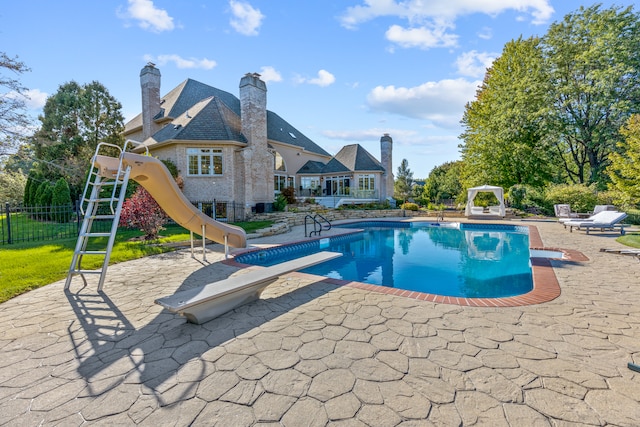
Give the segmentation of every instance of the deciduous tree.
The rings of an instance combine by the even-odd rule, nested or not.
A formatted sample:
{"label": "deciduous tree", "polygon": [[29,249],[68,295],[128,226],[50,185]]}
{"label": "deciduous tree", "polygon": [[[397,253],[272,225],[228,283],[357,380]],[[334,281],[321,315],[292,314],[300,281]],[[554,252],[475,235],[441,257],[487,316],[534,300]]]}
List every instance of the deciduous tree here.
{"label": "deciduous tree", "polygon": [[16,57],[12,58],[8,56],[4,52],[0,52],[0,87],[9,91],[0,93],[0,156],[7,155],[15,152],[20,141],[20,137],[24,135],[25,131],[30,123],[26,110],[26,93],[27,89],[21,84],[19,80],[13,77],[5,75],[3,71],[9,71],[15,75],[19,75],[31,70]]}
{"label": "deciduous tree", "polygon": [[612,7],[604,10],[599,4],[587,8],[582,7],[574,13],[569,14],[560,22],[552,24],[543,39],[545,70],[548,74],[547,90],[551,96],[548,122],[556,138],[554,142],[557,155],[563,160],[569,180],[575,183],[603,183],[606,179],[604,171],[609,162],[609,156],[616,150],[616,142],[620,140],[619,130],[633,112],[638,111],[640,104],[640,18],[631,8]]}
{"label": "deciduous tree", "polygon": [[618,152],[611,153],[610,158],[611,163],[607,169],[607,172],[611,179],[611,188],[618,191],[622,196],[621,202],[626,205],[636,205],[640,204],[640,115],[637,114],[630,117],[627,123],[620,131],[622,139],[618,144]]}
{"label": "deciduous tree", "polygon": [[546,141],[546,132],[542,120],[546,99],[544,75],[542,71],[542,54],[537,37],[525,40],[519,39],[507,43],[500,57],[496,59],[488,70],[474,100],[466,106],[462,121],[465,130],[461,137],[464,142],[460,145],[463,161],[461,171],[463,188],[489,183],[507,188],[517,184],[541,186],[550,179],[551,173],[550,151]]}
{"label": "deciduous tree", "polygon": [[462,193],[462,187],[460,181],[460,172],[462,165],[461,161],[447,162],[441,165],[434,167],[426,180],[423,192],[423,197],[433,202],[438,203],[446,199],[455,199]]}

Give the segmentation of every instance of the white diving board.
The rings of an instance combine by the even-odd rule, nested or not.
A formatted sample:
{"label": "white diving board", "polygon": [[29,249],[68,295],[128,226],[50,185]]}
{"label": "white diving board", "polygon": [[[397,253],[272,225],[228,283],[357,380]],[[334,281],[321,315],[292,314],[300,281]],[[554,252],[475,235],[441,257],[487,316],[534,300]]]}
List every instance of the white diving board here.
{"label": "white diving board", "polygon": [[288,273],[310,267],[317,264],[342,256],[341,253],[324,251],[271,266],[253,270],[246,273],[231,277],[195,288],[177,292],[172,295],[156,299],[155,302],[170,311],[185,316],[190,323],[201,324],[206,322],[244,304],[258,299],[264,289],[279,277]]}

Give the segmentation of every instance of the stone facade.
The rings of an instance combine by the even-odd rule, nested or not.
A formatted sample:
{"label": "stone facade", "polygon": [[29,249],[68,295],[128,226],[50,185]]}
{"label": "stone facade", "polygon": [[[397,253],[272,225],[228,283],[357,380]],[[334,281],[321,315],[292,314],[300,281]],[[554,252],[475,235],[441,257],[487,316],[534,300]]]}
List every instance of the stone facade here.
{"label": "stone facade", "polygon": [[154,120],[154,116],[160,111],[161,105],[160,89],[161,79],[161,75],[159,69],[155,68],[154,64],[149,63],[141,70],[140,77],[143,116],[142,119],[143,128],[142,133],[142,142],[158,131],[159,127]]}
{"label": "stone facade", "polygon": [[394,176],[392,166],[392,152],[393,140],[386,132],[380,139],[381,155],[381,162],[386,172],[382,175],[381,190],[380,198],[385,199],[393,197],[394,191]]}
{"label": "stone facade", "polygon": [[[436,211],[410,211],[399,209],[373,210],[349,209],[340,210],[330,209],[322,209],[322,207],[317,207],[298,212],[278,212],[258,214],[252,214],[249,221],[265,221],[284,222],[290,227],[304,225],[306,215],[314,216],[317,212],[330,222],[348,220],[361,220],[381,218],[437,217]],[[461,212],[456,211],[451,213],[452,216],[459,217]]]}
{"label": "stone facade", "polygon": [[[283,119],[267,109],[267,86],[258,73],[248,73],[241,78],[239,86],[239,97],[189,78],[161,97],[160,92],[161,74],[154,64],[148,63],[140,72],[142,112],[126,124],[123,134],[126,139],[136,142],[134,151],[142,153],[147,150],[154,157],[175,162],[183,181],[183,190],[186,197],[193,201],[218,201],[233,202],[244,206],[245,214],[268,212],[278,192],[290,186],[294,187],[299,198],[312,197],[328,206],[345,197],[351,202],[357,199],[369,201],[385,199],[387,195],[393,194],[393,174],[385,171],[381,163],[357,144],[345,146],[334,157]],[[381,140],[381,153],[388,172],[391,167],[391,139],[386,133]],[[218,169],[222,158],[222,174],[212,168],[215,161]]]}
{"label": "stone facade", "polygon": [[274,185],[273,154],[269,151],[267,137],[267,112],[266,108],[267,96],[267,90],[265,82],[261,80],[259,74],[253,73],[248,73],[241,79],[240,88],[241,121],[242,131],[248,141],[247,147],[242,150],[242,154],[244,174],[244,204],[246,208],[262,203],[272,203],[274,195]]}

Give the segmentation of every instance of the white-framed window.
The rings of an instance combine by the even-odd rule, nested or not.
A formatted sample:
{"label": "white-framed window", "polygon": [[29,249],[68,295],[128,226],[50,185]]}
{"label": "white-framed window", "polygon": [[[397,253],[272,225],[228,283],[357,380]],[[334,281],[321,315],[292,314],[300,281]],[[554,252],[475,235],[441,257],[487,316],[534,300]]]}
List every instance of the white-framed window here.
{"label": "white-framed window", "polygon": [[309,190],[313,191],[317,190],[320,186],[320,179],[317,175],[313,177],[301,177],[301,189],[305,190]]}
{"label": "white-framed window", "polygon": [[350,176],[335,176],[333,177],[327,177],[325,180],[325,195],[329,196],[334,195],[350,195]]}
{"label": "white-framed window", "polygon": [[193,176],[203,176],[222,175],[223,171],[223,164],[222,149],[214,148],[187,148],[188,166],[188,175]]}
{"label": "white-framed window", "polygon": [[374,190],[375,188],[375,175],[360,175],[358,179],[358,189],[361,190]]}
{"label": "white-framed window", "polygon": [[274,174],[274,191],[276,194],[280,192],[287,187],[291,187],[295,188],[295,177],[293,176],[282,175]]}

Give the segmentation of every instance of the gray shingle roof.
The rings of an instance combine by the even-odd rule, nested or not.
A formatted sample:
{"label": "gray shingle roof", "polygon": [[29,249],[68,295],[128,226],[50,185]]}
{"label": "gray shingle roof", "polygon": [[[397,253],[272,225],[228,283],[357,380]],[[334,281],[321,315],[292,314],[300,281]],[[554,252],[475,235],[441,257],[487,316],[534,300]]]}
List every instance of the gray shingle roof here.
{"label": "gray shingle roof", "polygon": [[[246,143],[246,138],[241,134],[240,117],[241,112],[240,101],[236,96],[230,93],[188,78],[164,96],[161,100],[161,110],[155,117],[156,121],[164,118],[173,120],[152,136],[157,143],[174,139],[212,141],[230,140]],[[313,153],[330,156],[330,154],[307,137],[277,114],[267,110],[267,138],[272,141],[283,143],[298,147]],[[141,113],[125,125],[125,129],[129,130],[142,125]],[[204,99],[212,99],[207,105],[201,108],[197,107]],[[191,116],[191,120],[184,120],[186,112]]]}
{"label": "gray shingle roof", "polygon": [[322,173],[322,171],[325,165],[324,163],[317,161],[313,161],[309,160],[295,173],[300,174],[318,174]]}
{"label": "gray shingle roof", "polygon": [[267,136],[269,140],[277,141],[299,147],[310,152],[330,156],[330,154],[291,125],[274,112],[267,111]]}
{"label": "gray shingle roof", "polygon": [[334,157],[323,167],[322,172],[323,174],[336,173],[346,173],[351,172],[351,170]]}
{"label": "gray shingle roof", "polygon": [[380,162],[371,155],[368,151],[358,144],[352,144],[344,147],[333,157],[352,171],[384,171],[384,168]]}
{"label": "gray shingle roof", "polygon": [[170,123],[154,134],[154,139],[158,142],[163,142],[169,140],[217,141],[232,141],[247,142],[241,131],[240,119],[226,104],[216,97],[209,97],[193,105]]}
{"label": "gray shingle roof", "polygon": [[358,144],[353,144],[343,147],[326,165],[319,162],[308,161],[297,173],[300,174],[331,174],[358,172],[385,171],[380,162],[371,155],[368,151]]}

